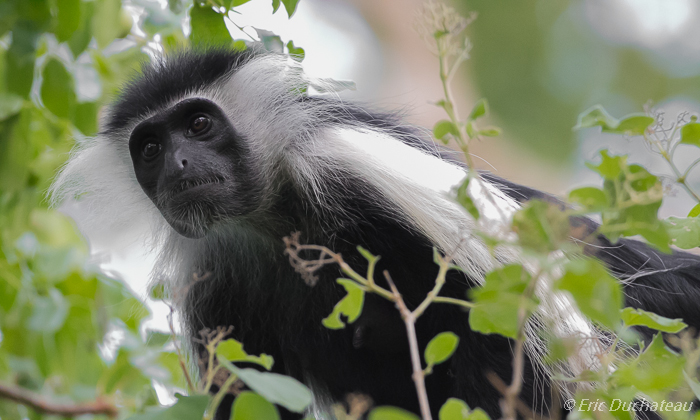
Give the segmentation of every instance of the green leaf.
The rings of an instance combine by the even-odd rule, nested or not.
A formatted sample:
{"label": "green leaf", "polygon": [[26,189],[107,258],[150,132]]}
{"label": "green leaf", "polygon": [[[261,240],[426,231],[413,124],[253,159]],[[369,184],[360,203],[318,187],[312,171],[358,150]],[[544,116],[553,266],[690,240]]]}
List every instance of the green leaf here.
{"label": "green leaf", "polygon": [[202,44],[227,45],[231,43],[232,39],[224,21],[224,15],[217,13],[210,5],[201,6],[196,1],[190,11],[191,27],[190,40],[195,44]]}
{"label": "green leaf", "polygon": [[345,288],[347,295],[336,304],[331,314],[322,320],[322,324],[327,328],[332,329],[340,329],[346,326],[341,317],[341,315],[347,317],[347,322],[351,323],[355,321],[361,313],[364,300],[364,291],[361,285],[352,280],[342,278],[337,280],[337,283],[341,285]]}
{"label": "green leaf", "polygon": [[54,332],[62,328],[68,315],[70,304],[59,290],[53,288],[48,291],[48,296],[38,296],[33,298],[33,306],[32,313],[28,321],[28,326],[32,331],[47,332]]}
{"label": "green leaf", "polygon": [[478,135],[482,136],[491,137],[495,137],[500,135],[501,133],[501,129],[497,127],[492,127],[490,126],[485,128],[478,131]]}
{"label": "green leaf", "polygon": [[24,100],[20,96],[10,93],[0,93],[0,121],[3,121],[19,113],[24,105]]}
{"label": "green leaf", "polygon": [[434,365],[442,363],[448,359],[453,354],[457,347],[459,342],[459,337],[452,332],[442,332],[435,336],[427,345],[424,353],[424,357],[429,371]]}
{"label": "green leaf", "polygon": [[405,410],[395,407],[385,406],[381,406],[373,409],[370,413],[367,420],[420,420],[418,416]]}
{"label": "green leaf", "polygon": [[356,248],[358,251],[362,256],[364,258],[369,262],[376,262],[380,257],[374,255],[366,249],[361,246],[357,246]]}
{"label": "green leaf", "polygon": [[467,404],[463,401],[456,398],[449,398],[442,406],[439,412],[439,420],[465,420],[468,418],[470,410]]}
{"label": "green leaf", "polygon": [[623,299],[620,285],[599,262],[591,259],[572,260],[566,264],[564,275],[556,282],[555,287],[560,290],[568,291],[573,297],[582,313],[592,320],[612,330],[618,326]]}
{"label": "green leaf", "polygon": [[655,122],[654,118],[646,115],[633,115],[623,118],[615,128],[603,128],[603,131],[612,133],[623,134],[631,136],[643,135],[646,129]]}
{"label": "green leaf", "polygon": [[160,283],[153,284],[150,288],[148,292],[149,297],[154,300],[164,300],[166,297],[165,286],[163,283],[159,282]]}
{"label": "green leaf", "polygon": [[148,331],[146,341],[145,339],[145,344],[150,347],[163,347],[166,343],[170,342],[173,337],[171,334],[163,333],[156,331]]}
{"label": "green leaf", "polygon": [[633,114],[623,117],[622,121],[614,118],[599,104],[590,108],[579,115],[577,124],[573,129],[576,130],[597,126],[601,127],[603,132],[633,136],[644,134],[646,129],[655,122],[655,118],[641,114]]}
{"label": "green leaf", "polygon": [[598,188],[592,187],[584,187],[573,190],[569,194],[569,201],[580,205],[588,211],[601,211],[609,206],[608,199],[604,191]]}
{"label": "green leaf", "polygon": [[628,307],[621,310],[621,316],[622,320],[626,326],[644,326],[656,330],[669,333],[677,333],[688,326],[684,323],[682,319],[672,319],[661,316],[654,313],[645,311],[641,309],[636,309]]}
{"label": "green leaf", "polygon": [[68,118],[72,117],[75,111],[75,104],[76,100],[74,83],[72,75],[67,71],[61,62],[56,59],[52,58],[46,64],[42,72],[43,80],[41,87],[41,96],[43,104],[55,115],[61,118]]}
{"label": "green leaf", "polygon": [[548,252],[558,250],[562,243],[567,243],[569,239],[570,229],[569,219],[565,213],[556,205],[546,202],[538,200],[531,200],[513,215],[512,230],[518,234],[518,242],[525,248],[539,252]]}
{"label": "green leaf", "polygon": [[272,403],[281,405],[289,410],[300,413],[304,411],[311,402],[312,395],[308,388],[298,381],[291,377],[269,372],[261,372],[250,368],[240,369],[222,357],[217,356],[218,361],[227,369],[234,374],[251,389]]}
{"label": "green leaf", "polygon": [[235,398],[230,419],[233,420],[279,420],[280,417],[276,407],[261,396],[249,391],[244,391]]}
{"label": "green leaf", "polygon": [[295,12],[297,8],[299,0],[281,0],[281,1],[284,5],[289,18],[293,17],[292,16]]}
{"label": "green leaf", "polygon": [[184,3],[183,5],[184,0],[168,0],[168,7],[170,11],[176,14],[181,14],[184,9]]}
{"label": "green leaf", "polygon": [[467,418],[467,420],[490,420],[490,418],[487,413],[483,410],[479,408],[475,408],[470,414]]}
{"label": "green leaf", "polygon": [[537,302],[533,300],[525,300],[522,296],[531,278],[521,265],[506,265],[487,274],[483,286],[470,290],[470,296],[476,305],[469,311],[469,323],[472,330],[487,334],[495,333],[512,338],[517,338],[518,332],[518,314],[520,306],[524,305],[527,312],[533,311],[537,306]]}
{"label": "green leaf", "polygon": [[622,168],[626,163],[627,156],[611,156],[608,154],[608,150],[601,150],[600,153],[602,159],[600,165],[596,166],[586,161],[586,166],[602,175],[605,179],[614,180],[618,178],[622,172]]}
{"label": "green leaf", "polygon": [[686,144],[694,145],[700,147],[700,123],[695,122],[691,122],[684,125],[681,129],[681,143]]}
{"label": "green leaf", "polygon": [[618,127],[619,121],[611,116],[601,105],[596,105],[579,114],[577,125],[573,128],[576,130],[598,126],[605,128]]}
{"label": "green leaf", "polygon": [[683,373],[685,358],[666,347],[661,333],[658,333],[639,357],[626,364],[621,365],[613,374],[613,383],[632,386],[644,393],[651,395],[659,391],[667,391],[678,388],[684,382]]}
{"label": "green leaf", "polygon": [[92,19],[95,13],[95,2],[80,2],[81,16],[78,29],[74,32],[68,42],[71,51],[74,57],[78,57],[87,47],[92,39]]}
{"label": "green leaf", "polygon": [[246,43],[242,40],[235,40],[232,45],[232,49],[239,51],[244,51],[248,48]]}
{"label": "green leaf", "polygon": [[251,0],[233,0],[231,7],[236,7],[244,4],[249,2]]}
{"label": "green leaf", "polygon": [[700,246],[700,218],[698,217],[682,218],[670,217],[664,221],[667,232],[671,239],[671,244],[683,249],[692,249]]}
{"label": "green leaf", "polygon": [[469,115],[468,120],[475,120],[479,118],[488,114],[488,104],[487,99],[483,98],[478,100],[471,111]]}
{"label": "green leaf", "polygon": [[88,136],[94,135],[97,131],[98,127],[98,104],[95,102],[85,102],[81,103],[78,103],[75,109],[73,120],[74,125],[84,134]]}
{"label": "green leaf", "polygon": [[142,414],[138,414],[130,417],[126,420],[201,420],[209,403],[210,397],[206,395],[201,395],[185,396],[178,394],[174,394],[178,400],[174,405],[167,407],[160,407],[154,410]]}
{"label": "green leaf", "polygon": [[280,0],[272,0],[273,14],[276,13],[279,8],[281,4]]}
{"label": "green leaf", "polygon": [[259,356],[249,355],[243,349],[243,344],[234,339],[227,339],[219,344],[216,349],[216,355],[223,357],[232,362],[248,362],[257,364],[263,367],[267,370],[270,370],[273,365],[274,361],[273,357],[263,353]]}
{"label": "green leaf", "polygon": [[445,120],[440,120],[434,125],[433,130],[433,134],[436,139],[441,141],[446,145],[449,141],[449,137],[445,137],[449,134],[458,138],[459,134],[459,130],[451,121]]}
{"label": "green leaf", "polygon": [[5,52],[5,85],[7,92],[16,94],[21,97],[28,99],[34,78],[34,70],[36,55],[36,46],[40,34],[31,23],[17,23],[12,29],[12,42],[9,49]]}
{"label": "green leaf", "polygon": [[59,42],[63,42],[69,40],[73,33],[79,28],[81,20],[81,0],[57,0],[57,24],[54,32]]}
{"label": "green leaf", "polygon": [[700,216],[700,204],[697,204],[692,208],[687,217],[696,217]]}
{"label": "green leaf", "polygon": [[92,32],[100,48],[104,48],[110,44],[116,38],[123,33],[121,18],[121,0],[100,0],[96,5],[95,13],[92,19]]}
{"label": "green leaf", "polygon": [[480,216],[479,211],[471,197],[468,191],[468,187],[471,180],[471,176],[468,176],[466,180],[458,187],[456,201],[476,220],[478,220]]}
{"label": "green leaf", "polygon": [[283,53],[284,45],[280,37],[274,33],[270,31],[257,28],[254,28],[259,38],[266,50],[271,52],[278,53]]}
{"label": "green leaf", "polygon": [[304,60],[305,56],[305,51],[303,48],[299,47],[295,47],[293,41],[289,41],[286,45],[289,53],[292,57],[295,60],[300,62]]}
{"label": "green leaf", "polygon": [[469,138],[472,139],[476,137],[477,137],[478,133],[477,133],[475,128],[474,127],[473,121],[468,121],[465,126],[466,132]]}
{"label": "green leaf", "polygon": [[441,107],[450,115],[454,110],[453,104],[442,99],[436,102],[435,105]]}

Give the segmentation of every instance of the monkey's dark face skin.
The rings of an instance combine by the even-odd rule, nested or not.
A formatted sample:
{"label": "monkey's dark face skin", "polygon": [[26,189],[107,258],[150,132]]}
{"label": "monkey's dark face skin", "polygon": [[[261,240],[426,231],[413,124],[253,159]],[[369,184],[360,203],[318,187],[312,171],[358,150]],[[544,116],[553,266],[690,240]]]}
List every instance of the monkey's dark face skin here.
{"label": "monkey's dark face skin", "polygon": [[202,238],[216,222],[246,214],[257,208],[256,196],[255,168],[249,167],[249,153],[229,121],[219,107],[211,101],[201,98],[190,98],[176,104],[139,123],[132,132],[129,141],[129,148],[137,180],[146,194],[154,203],[166,220],[179,234],[191,238]]}

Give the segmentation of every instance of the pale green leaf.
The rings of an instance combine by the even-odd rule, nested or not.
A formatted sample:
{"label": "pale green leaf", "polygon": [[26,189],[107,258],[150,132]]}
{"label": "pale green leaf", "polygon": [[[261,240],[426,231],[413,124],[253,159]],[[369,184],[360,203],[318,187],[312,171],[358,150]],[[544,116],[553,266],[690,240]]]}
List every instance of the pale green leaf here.
{"label": "pale green leaf", "polygon": [[250,368],[240,369],[222,357],[217,356],[217,360],[227,369],[234,374],[251,389],[272,403],[281,405],[289,410],[300,413],[304,411],[311,402],[312,398],[312,394],[308,388],[300,382],[291,377],[269,372],[261,372]]}
{"label": "pale green leaf", "polygon": [[279,420],[280,416],[275,406],[259,395],[249,391],[244,391],[236,397],[232,409],[231,420]]}
{"label": "pale green leaf", "polygon": [[450,121],[446,120],[440,120],[434,125],[433,130],[433,134],[436,139],[441,141],[446,144],[449,140],[448,133],[456,137],[459,135],[459,131],[457,127]]}
{"label": "pale green leaf", "polygon": [[577,125],[573,128],[576,130],[598,126],[605,128],[617,127],[619,121],[614,118],[600,105],[596,105],[579,114]]}
{"label": "pale green leaf", "polygon": [[573,190],[569,194],[569,201],[580,205],[589,211],[601,211],[609,206],[608,199],[604,191],[598,188],[592,187],[584,187]]}
{"label": "pale green leaf", "polygon": [[381,406],[373,409],[370,413],[367,420],[420,420],[418,416],[405,410],[395,407],[385,406]]}
{"label": "pale green leaf", "polygon": [[96,5],[95,13],[92,19],[92,32],[100,48],[106,47],[116,38],[123,33],[121,18],[121,0],[100,0]]}
{"label": "pale green leaf", "polygon": [[347,322],[351,323],[355,321],[361,313],[364,300],[364,291],[360,284],[352,280],[340,278],[336,282],[345,288],[347,295],[336,304],[331,314],[322,320],[322,324],[327,328],[332,329],[340,329],[345,327],[345,322],[341,319],[341,315],[347,317]]}
{"label": "pale green leaf", "polygon": [[191,27],[190,40],[196,44],[209,44],[228,45],[233,42],[227,28],[224,21],[224,15],[218,13],[210,6],[201,6],[196,2],[190,10],[190,23]]}
{"label": "pale green leaf", "polygon": [[74,81],[72,76],[65,68],[61,62],[53,58],[46,63],[42,73],[43,79],[41,87],[41,96],[43,104],[55,115],[61,118],[70,118],[74,115],[76,101]]}
{"label": "pale green leaf", "polygon": [[684,125],[681,129],[681,143],[686,144],[694,145],[700,147],[700,123],[694,122],[689,123]]}
{"label": "pale green leaf", "polygon": [[700,216],[700,204],[697,204],[692,208],[687,217],[696,217]]}
{"label": "pale green leaf", "polygon": [[439,412],[439,420],[465,420],[469,417],[470,410],[468,406],[464,401],[454,398],[449,398],[442,406]]}
{"label": "pale green leaf", "polygon": [[293,17],[292,16],[295,12],[297,8],[299,0],[281,0],[281,1],[284,6],[289,18]]}
{"label": "pale green leaf", "polygon": [[453,354],[457,347],[459,342],[459,337],[452,332],[442,332],[435,336],[427,345],[424,353],[424,357],[427,364],[430,368],[434,365],[442,363],[448,359]]}
{"label": "pale green leaf", "polygon": [[468,186],[471,181],[471,175],[457,188],[457,195],[456,200],[475,220],[479,219],[480,215],[479,211],[470,195]]}
{"label": "pale green leaf", "polygon": [[223,357],[232,362],[246,362],[258,364],[268,370],[272,368],[274,361],[273,357],[263,353],[259,356],[250,355],[244,351],[242,343],[234,339],[228,339],[221,342],[216,348],[216,355]]}
{"label": "pale green leaf", "polygon": [[565,267],[565,273],[556,283],[555,287],[560,290],[568,291],[573,297],[582,313],[592,320],[612,330],[617,327],[620,317],[620,311],[623,301],[621,287],[618,281],[612,277],[600,263],[591,259],[571,260]]}
{"label": "pale green leaf", "polygon": [[184,396],[176,393],[177,401],[174,405],[167,407],[160,407],[142,414],[138,414],[127,418],[127,420],[201,420],[209,403],[210,397],[207,395],[202,395]]}
{"label": "pale green leaf", "polygon": [[485,128],[478,131],[478,135],[488,137],[495,137],[500,135],[501,133],[501,129],[497,127],[492,127],[490,126]]}
{"label": "pale green leaf", "polygon": [[10,93],[4,93],[0,95],[0,121],[3,121],[10,117],[19,113],[23,106],[24,100],[20,96]]}
{"label": "pale green leaf", "polygon": [[472,109],[469,115],[468,120],[475,120],[481,117],[486,115],[488,112],[488,104],[487,99],[483,98],[478,100]]}
{"label": "pale green leaf", "polygon": [[692,249],[700,246],[700,217],[678,218],[674,217],[670,217],[663,222],[671,239],[671,244],[683,249]]}
{"label": "pale green leaf", "polygon": [[654,313],[638,309],[628,307],[621,310],[621,316],[622,320],[626,326],[644,326],[656,330],[669,333],[677,333],[688,326],[684,323],[682,319],[672,319],[661,316]]}

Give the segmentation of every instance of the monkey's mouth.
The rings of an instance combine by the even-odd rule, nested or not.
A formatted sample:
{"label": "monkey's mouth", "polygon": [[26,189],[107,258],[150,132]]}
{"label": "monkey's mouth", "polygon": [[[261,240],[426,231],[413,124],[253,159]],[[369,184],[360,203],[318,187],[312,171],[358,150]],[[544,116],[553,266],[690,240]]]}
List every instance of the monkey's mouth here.
{"label": "monkey's mouth", "polygon": [[213,176],[213,177],[193,179],[184,180],[178,183],[170,192],[171,196],[174,196],[188,190],[207,185],[216,184],[223,184],[226,180],[221,176]]}

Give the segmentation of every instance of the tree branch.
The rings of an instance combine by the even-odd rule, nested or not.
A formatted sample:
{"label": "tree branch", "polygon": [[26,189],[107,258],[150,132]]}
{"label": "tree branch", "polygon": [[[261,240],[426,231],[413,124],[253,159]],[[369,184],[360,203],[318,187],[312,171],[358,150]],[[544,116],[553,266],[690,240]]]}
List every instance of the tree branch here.
{"label": "tree branch", "polygon": [[36,411],[46,414],[51,414],[66,417],[72,417],[87,414],[102,414],[115,418],[118,414],[117,406],[99,397],[95,402],[67,404],[47,401],[44,396],[23,388],[9,384],[0,382],[0,399],[6,399],[29,407]]}

